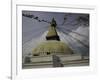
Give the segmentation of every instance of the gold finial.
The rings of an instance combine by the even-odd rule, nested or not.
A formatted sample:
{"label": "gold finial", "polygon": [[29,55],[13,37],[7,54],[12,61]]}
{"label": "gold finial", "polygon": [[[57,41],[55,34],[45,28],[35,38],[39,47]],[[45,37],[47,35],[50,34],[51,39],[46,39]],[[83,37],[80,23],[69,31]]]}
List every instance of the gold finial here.
{"label": "gold finial", "polygon": [[51,24],[52,27],[56,27],[57,25],[55,19],[53,17]]}

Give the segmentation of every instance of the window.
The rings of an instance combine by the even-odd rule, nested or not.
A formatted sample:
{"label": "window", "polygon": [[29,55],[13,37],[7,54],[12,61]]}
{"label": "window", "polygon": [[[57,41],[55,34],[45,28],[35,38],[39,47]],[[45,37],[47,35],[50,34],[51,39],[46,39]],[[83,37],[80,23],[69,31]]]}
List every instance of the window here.
{"label": "window", "polygon": [[50,52],[47,52],[47,55],[50,55]]}
{"label": "window", "polygon": [[39,56],[39,54],[33,54],[33,56]]}

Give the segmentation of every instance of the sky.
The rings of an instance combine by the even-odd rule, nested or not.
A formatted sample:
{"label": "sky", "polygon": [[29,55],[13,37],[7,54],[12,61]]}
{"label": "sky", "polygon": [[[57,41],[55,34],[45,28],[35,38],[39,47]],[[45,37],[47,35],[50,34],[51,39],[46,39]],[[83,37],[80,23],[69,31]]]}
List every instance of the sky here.
{"label": "sky", "polygon": [[[57,24],[57,29],[56,27],[59,37],[60,35],[61,40],[69,44],[69,45],[72,49],[77,51],[81,53],[82,52],[87,53],[89,52],[89,48],[87,48],[89,45],[89,26],[79,25],[80,24],[74,25],[72,25],[77,23],[76,19],[80,16],[87,16],[88,14],[72,13],[68,13],[52,12],[46,12],[30,11],[22,11],[22,14],[27,14],[34,15],[34,16],[39,18],[39,20],[45,20],[49,22],[51,22],[52,18],[54,18],[56,20]],[[49,23],[43,22],[39,22],[38,20],[31,18],[23,16],[22,17],[22,32],[23,40],[22,38],[23,46],[23,54],[26,54],[30,52],[31,53],[32,48],[35,48],[37,44],[38,45],[41,42],[45,41],[45,37],[47,33],[48,29],[50,25]],[[64,21],[64,18],[66,18],[66,19],[65,23]],[[64,23],[64,24],[63,25],[63,21]]]}

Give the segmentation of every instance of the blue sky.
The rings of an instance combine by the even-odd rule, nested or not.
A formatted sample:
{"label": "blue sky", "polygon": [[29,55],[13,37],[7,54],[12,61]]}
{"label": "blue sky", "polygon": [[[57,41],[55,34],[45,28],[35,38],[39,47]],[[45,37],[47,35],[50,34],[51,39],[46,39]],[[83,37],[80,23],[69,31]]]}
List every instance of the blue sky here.
{"label": "blue sky", "polygon": [[[68,16],[69,13],[62,13],[58,12],[60,13],[54,12],[44,12],[30,11],[23,11],[24,14],[29,14],[33,15],[38,16],[40,20],[42,19],[46,20],[50,22],[52,19],[53,17],[56,21],[58,26],[56,27],[64,29],[68,29],[72,30],[77,28],[79,26],[73,26],[69,25],[75,23],[75,20],[78,16],[83,15],[84,16],[88,14],[80,14],[76,13],[78,14],[72,13],[69,15]],[[28,40],[32,39],[32,36],[34,38],[40,35],[46,30],[47,30],[50,24],[43,22],[39,22],[36,20],[31,18],[25,17],[23,16],[22,20],[23,18],[22,22],[23,20],[23,43],[27,41]],[[67,20],[65,24],[70,23],[70,24],[63,26],[65,25],[62,26],[61,24],[63,23],[65,15],[68,15],[67,17]]]}

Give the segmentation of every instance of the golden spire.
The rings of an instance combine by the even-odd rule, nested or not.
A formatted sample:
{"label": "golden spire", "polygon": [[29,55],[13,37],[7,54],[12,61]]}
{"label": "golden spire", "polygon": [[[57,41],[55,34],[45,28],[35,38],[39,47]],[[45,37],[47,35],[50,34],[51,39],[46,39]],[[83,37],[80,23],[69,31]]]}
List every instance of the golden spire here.
{"label": "golden spire", "polygon": [[56,40],[60,41],[60,39],[57,33],[56,28],[57,25],[55,20],[53,19],[55,18],[53,18],[50,26],[46,37],[47,40]]}

